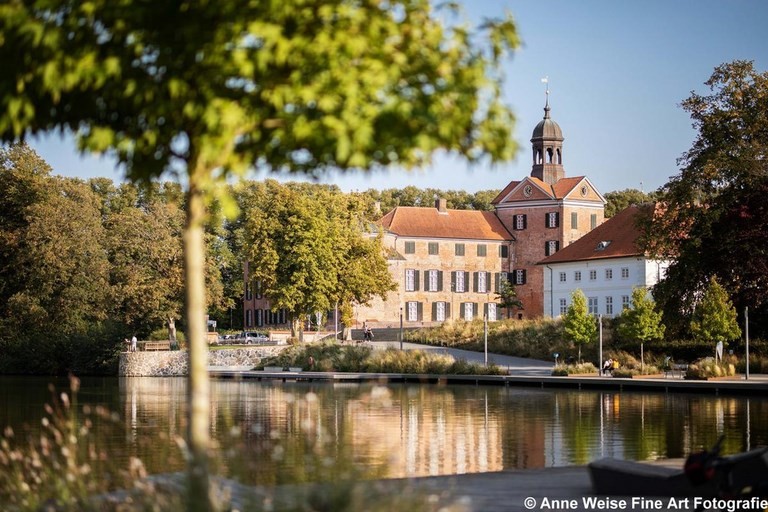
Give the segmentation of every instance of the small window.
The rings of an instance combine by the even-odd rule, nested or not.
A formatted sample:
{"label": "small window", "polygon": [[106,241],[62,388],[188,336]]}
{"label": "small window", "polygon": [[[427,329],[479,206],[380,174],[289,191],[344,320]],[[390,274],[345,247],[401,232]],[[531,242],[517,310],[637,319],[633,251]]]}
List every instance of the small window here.
{"label": "small window", "polygon": [[477,249],[477,256],[480,257],[485,257],[487,252],[487,246],[484,244],[478,244]]}
{"label": "small window", "polygon": [[428,270],[427,273],[427,281],[426,285],[429,289],[427,291],[435,292],[441,290],[441,279],[442,273],[438,270]]}
{"label": "small window", "polygon": [[554,240],[550,240],[545,243],[545,256],[549,256],[556,253],[559,249],[559,241]]}
{"label": "small window", "polygon": [[597,274],[596,270],[590,270],[589,277],[590,280],[593,281],[597,279]]}
{"label": "small window", "polygon": [[467,321],[471,321],[474,317],[474,303],[469,303],[469,302],[463,304],[463,315],[465,320]]}
{"label": "small window", "polygon": [[598,314],[598,298],[596,297],[589,297],[588,300],[588,313],[594,315]]}
{"label": "small window", "polygon": [[415,252],[415,241],[406,241],[405,244],[405,254],[414,254]]}
{"label": "small window", "polygon": [[499,254],[500,258],[508,258],[509,248],[507,245],[502,245],[500,246],[499,247]]}
{"label": "small window", "polygon": [[581,271],[575,271],[574,274],[574,281],[579,282],[580,282],[582,278],[582,274]]}
{"label": "small window", "polygon": [[578,216],[577,212],[572,212],[571,215],[571,229],[578,229]]}
{"label": "small window", "polygon": [[419,287],[419,272],[413,269],[405,269],[405,291],[418,291]]}
{"label": "small window", "polygon": [[452,273],[452,292],[462,293],[466,291],[466,287],[465,278],[466,275],[464,271],[456,271]]}
{"label": "small window", "polygon": [[420,302],[407,302],[407,321],[420,321],[419,314],[419,310]]}
{"label": "small window", "polygon": [[431,255],[438,255],[439,253],[439,244],[436,242],[429,242],[428,245],[428,254]]}
{"label": "small window", "polygon": [[597,214],[591,214],[590,217],[590,223],[591,229],[595,229],[597,226]]}
{"label": "small window", "polygon": [[613,269],[607,268],[609,269],[605,269],[605,279],[607,280],[611,280],[613,275],[612,270]]}
{"label": "small window", "polygon": [[559,301],[559,308],[560,314],[561,316],[566,314],[567,312],[567,300],[564,298],[560,298]]}
{"label": "small window", "polygon": [[527,226],[527,216],[524,214],[519,214],[514,216],[514,229],[517,230],[525,230]]}
{"label": "small window", "polygon": [[630,305],[630,297],[626,295],[622,296],[622,310],[624,310],[629,309]]}
{"label": "small window", "polygon": [[550,213],[546,213],[546,217],[545,224],[547,228],[555,228],[559,227],[559,212],[551,212]]}
{"label": "small window", "polygon": [[522,285],[526,283],[526,270],[522,269],[518,269],[514,271],[514,284],[517,285]]}
{"label": "small window", "polygon": [[447,306],[446,302],[437,302],[433,303],[433,321],[442,322],[446,320],[447,316]]}
{"label": "small window", "polygon": [[455,255],[458,256],[464,256],[465,254],[465,245],[462,243],[456,243],[455,246]]}
{"label": "small window", "polygon": [[495,303],[487,303],[486,306],[486,310],[487,320],[490,321],[496,321],[497,319],[497,304]]}
{"label": "small window", "polygon": [[607,296],[609,297],[605,297],[605,307],[606,315],[613,315],[613,297]]}
{"label": "small window", "polygon": [[562,283],[566,282],[566,272],[560,272],[559,275],[559,281]]}
{"label": "small window", "polygon": [[476,292],[481,293],[488,293],[488,272],[481,271],[476,273],[477,284],[476,285]]}
{"label": "small window", "polygon": [[624,279],[628,279],[629,277],[629,268],[627,267],[623,267],[621,270],[621,278]]}

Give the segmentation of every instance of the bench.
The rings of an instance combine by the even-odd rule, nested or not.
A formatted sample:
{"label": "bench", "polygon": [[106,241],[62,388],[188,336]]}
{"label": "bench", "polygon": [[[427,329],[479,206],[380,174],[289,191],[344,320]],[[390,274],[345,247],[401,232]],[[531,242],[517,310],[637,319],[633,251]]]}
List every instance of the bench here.
{"label": "bench", "polygon": [[676,377],[683,378],[687,370],[689,365],[686,363],[674,363],[666,367],[664,371],[664,377],[666,378],[668,375],[674,378]]}
{"label": "bench", "polygon": [[170,350],[170,341],[148,341],[143,343],[143,351],[151,351]]}

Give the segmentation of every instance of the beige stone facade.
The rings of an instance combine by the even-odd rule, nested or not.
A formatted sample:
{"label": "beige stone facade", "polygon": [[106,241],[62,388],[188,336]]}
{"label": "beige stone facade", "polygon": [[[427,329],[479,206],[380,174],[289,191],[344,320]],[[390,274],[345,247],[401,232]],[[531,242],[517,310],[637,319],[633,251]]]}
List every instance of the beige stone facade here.
{"label": "beige stone facade", "polygon": [[383,238],[384,245],[395,250],[399,257],[390,259],[390,269],[393,279],[398,285],[398,289],[388,294],[386,300],[377,299],[368,306],[357,308],[355,312],[356,328],[366,324],[372,327],[394,327],[399,325],[401,310],[404,326],[432,325],[453,318],[471,319],[483,318],[486,313],[492,319],[501,318],[502,311],[495,308],[496,294],[501,279],[506,279],[509,266],[511,239],[495,239],[436,238],[401,236],[388,231]]}

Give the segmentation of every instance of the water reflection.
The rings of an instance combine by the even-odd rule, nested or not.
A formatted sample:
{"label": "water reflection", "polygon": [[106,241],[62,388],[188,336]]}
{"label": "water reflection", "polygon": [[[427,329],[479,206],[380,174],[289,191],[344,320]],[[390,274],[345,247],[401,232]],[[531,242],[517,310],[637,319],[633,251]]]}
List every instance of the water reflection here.
{"label": "water reflection", "polygon": [[[359,468],[363,477],[399,477],[436,475],[582,464],[603,456],[640,460],[685,456],[689,451],[713,444],[720,434],[726,435],[724,450],[732,453],[768,443],[768,414],[768,401],[764,398],[551,390],[473,386],[319,384],[307,383],[262,383],[250,381],[212,381],[211,386],[211,430],[218,447],[219,470],[247,481],[262,483],[315,480]],[[84,379],[81,391],[81,402],[97,402],[121,413],[126,431],[110,435],[115,460],[140,457],[151,473],[183,469],[183,460],[178,444],[186,429],[186,379],[177,378]],[[7,390],[23,385],[25,400],[42,404],[48,393],[41,382],[40,397],[35,396],[30,381],[2,377],[0,397],[0,412],[14,410],[15,395]],[[40,423],[41,409],[0,418],[13,425]]]}

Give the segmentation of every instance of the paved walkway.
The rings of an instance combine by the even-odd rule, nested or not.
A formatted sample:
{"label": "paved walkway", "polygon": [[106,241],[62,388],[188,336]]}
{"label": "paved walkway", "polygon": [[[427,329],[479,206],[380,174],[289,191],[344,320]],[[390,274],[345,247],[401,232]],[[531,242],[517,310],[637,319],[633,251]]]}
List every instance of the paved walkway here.
{"label": "paved walkway", "polygon": [[[489,353],[488,362],[510,370],[510,374],[525,376],[549,376],[552,370],[553,362]],[[457,359],[462,359],[468,362],[485,363],[485,353],[458,349],[404,342],[402,347],[406,350],[419,350],[450,355]],[[376,349],[384,349],[388,347],[400,348],[400,343],[395,341],[373,341],[368,343]]]}

